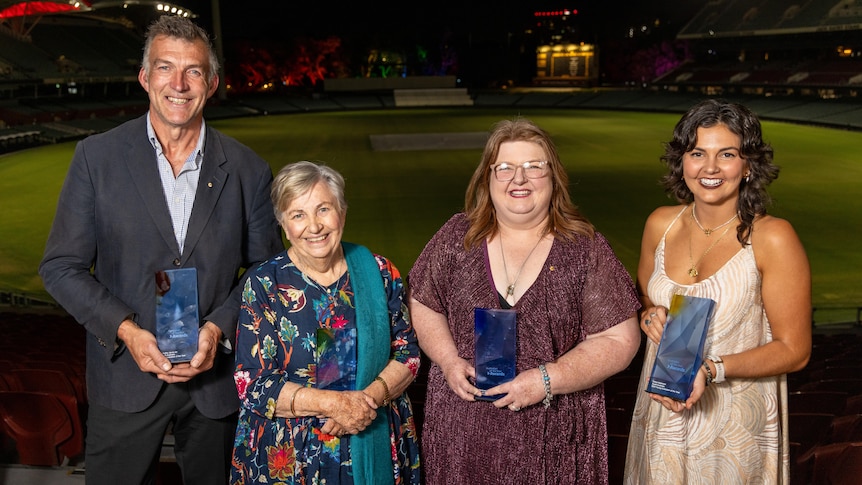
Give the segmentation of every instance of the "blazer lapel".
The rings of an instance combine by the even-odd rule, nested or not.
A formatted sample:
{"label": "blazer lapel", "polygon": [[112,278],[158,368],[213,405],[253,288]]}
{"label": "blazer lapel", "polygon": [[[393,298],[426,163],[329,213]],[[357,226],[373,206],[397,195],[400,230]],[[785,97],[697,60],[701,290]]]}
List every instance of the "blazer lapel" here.
{"label": "blazer lapel", "polygon": [[174,254],[179,254],[179,247],[174,234],[171,218],[165,199],[164,192],[159,174],[154,150],[146,135],[146,117],[139,118],[142,127],[136,131],[144,134],[129,141],[129,156],[125,159],[126,165],[130,173],[133,184],[137,190],[150,217],[162,238]]}
{"label": "blazer lapel", "polygon": [[190,218],[182,257],[183,263],[192,254],[196,245],[199,241],[206,226],[215,209],[217,202],[224,187],[228,174],[221,167],[226,161],[223,149],[215,131],[207,127],[204,155],[194,204]]}

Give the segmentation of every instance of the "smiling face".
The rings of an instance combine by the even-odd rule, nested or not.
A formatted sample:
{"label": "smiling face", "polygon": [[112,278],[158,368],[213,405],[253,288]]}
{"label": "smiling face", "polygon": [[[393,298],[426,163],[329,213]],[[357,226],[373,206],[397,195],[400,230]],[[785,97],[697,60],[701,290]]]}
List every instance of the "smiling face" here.
{"label": "smiling face", "polygon": [[150,101],[151,119],[155,130],[193,127],[200,123],[205,104],[215,91],[218,85],[218,76],[210,76],[209,53],[207,46],[202,40],[192,42],[178,38],[160,35],[153,39],[150,49],[146,67],[142,67],[139,73],[139,82],[147,92]]}
{"label": "smiling face", "polygon": [[324,181],[320,181],[304,194],[293,199],[282,214],[280,218],[280,222],[295,254],[307,264],[313,261],[325,261],[337,254],[340,246],[345,220],[345,214],[339,212],[337,199]]}
{"label": "smiling face", "polygon": [[697,128],[695,148],[683,154],[683,173],[686,185],[692,193],[696,202],[719,205],[729,202],[735,206],[739,193],[740,184],[748,169],[748,163],[740,154],[741,137],[735,134],[722,124]]}
{"label": "smiling face", "polygon": [[550,174],[550,170],[546,169],[544,177],[536,178],[528,178],[522,166],[524,162],[547,160],[547,156],[540,144],[524,141],[501,142],[497,157],[492,165],[497,165],[503,162],[507,162],[517,166],[514,176],[510,181],[500,181],[492,174],[489,181],[490,196],[497,214],[498,221],[508,225],[519,225],[540,223],[549,217],[549,210],[552,193],[552,182]]}

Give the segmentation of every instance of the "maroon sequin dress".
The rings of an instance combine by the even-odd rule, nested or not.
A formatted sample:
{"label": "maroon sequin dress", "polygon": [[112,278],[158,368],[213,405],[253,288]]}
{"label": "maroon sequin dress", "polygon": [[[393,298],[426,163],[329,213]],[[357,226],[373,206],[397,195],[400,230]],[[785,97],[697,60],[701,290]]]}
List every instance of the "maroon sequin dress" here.
{"label": "maroon sequin dress", "polygon": [[[451,391],[440,368],[435,364],[429,370],[424,422],[420,437],[423,464],[427,485],[476,484],[606,484],[608,479],[606,415],[602,385],[572,394],[555,396],[548,410],[539,403],[515,413],[507,409],[498,409],[489,403],[464,401]],[[579,237],[575,243],[556,238],[539,276],[514,307],[518,313],[517,372],[555,360],[589,336],[629,319],[639,307],[632,279],[615,255],[604,237],[597,233],[595,238]],[[411,296],[431,309],[445,315],[460,356],[472,361],[474,352],[474,330],[473,311],[475,307],[500,308],[498,295],[490,276],[486,244],[464,251],[463,243],[468,221],[463,214],[457,214],[444,225],[426,246],[410,272],[408,282]]]}

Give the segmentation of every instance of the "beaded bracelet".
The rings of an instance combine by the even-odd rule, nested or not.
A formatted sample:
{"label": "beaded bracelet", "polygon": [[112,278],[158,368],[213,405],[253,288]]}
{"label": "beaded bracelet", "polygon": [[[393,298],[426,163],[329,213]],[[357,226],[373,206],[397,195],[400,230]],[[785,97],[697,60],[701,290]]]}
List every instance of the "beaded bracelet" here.
{"label": "beaded bracelet", "polygon": [[543,385],[545,393],[545,396],[542,402],[545,408],[547,408],[551,405],[551,401],[553,397],[551,390],[550,379],[549,375],[546,368],[544,364],[537,366],[542,375]]}
{"label": "beaded bracelet", "polygon": [[382,404],[384,406],[388,405],[390,402],[390,398],[391,400],[389,389],[387,384],[383,378],[379,376],[375,377],[375,381],[379,381],[382,385],[384,389],[384,398]]}
{"label": "beaded bracelet", "polygon": [[303,387],[301,386],[294,391],[291,397],[290,402],[290,408],[291,414],[293,417],[297,417],[297,415],[295,409],[295,400],[298,393]]}
{"label": "beaded bracelet", "polygon": [[707,387],[712,383],[714,382],[714,378],[711,370],[707,362],[708,359],[704,359],[702,366],[704,369],[706,373],[706,385]]}

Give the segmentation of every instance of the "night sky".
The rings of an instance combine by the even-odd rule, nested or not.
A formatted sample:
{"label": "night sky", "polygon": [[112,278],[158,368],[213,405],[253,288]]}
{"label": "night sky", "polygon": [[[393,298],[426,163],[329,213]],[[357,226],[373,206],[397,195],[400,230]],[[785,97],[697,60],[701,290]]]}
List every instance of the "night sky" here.
{"label": "night sky", "polygon": [[[593,36],[612,35],[616,32],[623,32],[628,25],[662,18],[681,27],[707,0],[689,1],[681,0],[623,1],[592,0],[576,2],[504,0],[493,2],[469,0],[439,0],[432,2],[404,2],[396,7],[382,6],[382,2],[337,2],[278,0],[258,0],[252,1],[218,0],[221,6],[222,27],[225,38],[277,38],[301,35],[319,37],[337,35],[347,38],[375,36],[381,38],[399,38],[432,34],[446,30],[462,35],[492,36],[496,33],[522,29],[532,19],[532,12],[538,10],[577,9],[586,30]],[[201,24],[211,29],[212,0],[186,0],[181,2],[199,14]]]}
{"label": "night sky", "polygon": [[[610,2],[606,0],[560,1],[501,0],[494,2],[470,0],[438,0],[434,2],[405,2],[393,8],[381,2],[337,2],[277,0],[177,0],[198,15],[198,24],[213,32],[212,4],[220,3],[222,39],[227,64],[246,61],[248,50],[231,50],[235,46],[252,44],[278,53],[277,44],[286,44],[301,38],[322,40],[334,35],[341,40],[341,48],[346,59],[365,59],[370,50],[400,52],[409,55],[424,49],[433,55],[444,47],[457,55],[457,74],[474,86],[489,86],[512,80],[516,83],[529,82],[536,62],[533,53],[537,44],[548,41],[526,33],[536,23],[533,12],[568,9],[579,11],[570,25],[577,26],[564,42],[587,42],[601,46],[615,44],[608,52],[634,50],[629,46],[619,47],[630,28],[653,24],[656,19],[661,21],[660,35],[671,39],[707,1],[663,0]],[[602,62],[611,60],[605,55]]]}

